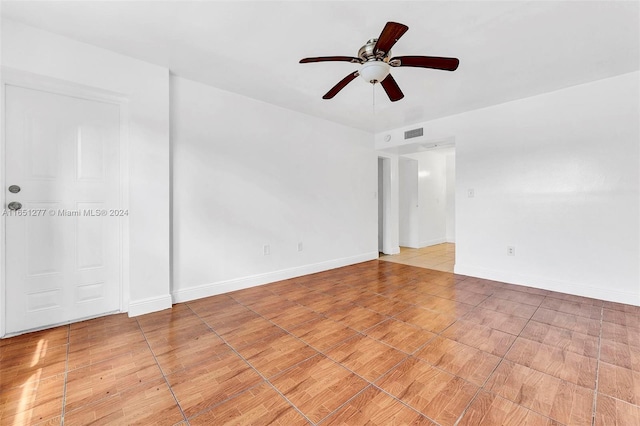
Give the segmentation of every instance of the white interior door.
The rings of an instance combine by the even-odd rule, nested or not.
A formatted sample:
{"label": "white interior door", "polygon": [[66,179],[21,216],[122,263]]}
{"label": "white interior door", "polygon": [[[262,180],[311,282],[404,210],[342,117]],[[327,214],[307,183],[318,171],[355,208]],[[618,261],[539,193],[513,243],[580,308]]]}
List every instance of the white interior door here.
{"label": "white interior door", "polygon": [[[120,302],[119,223],[127,212],[119,211],[119,159],[120,113],[118,105],[7,85],[5,108],[5,176],[6,296],[5,300],[6,332],[11,333],[53,325],[119,310]],[[9,210],[10,202],[22,203],[21,210]],[[11,185],[18,185],[21,191],[14,193],[9,190]]]}

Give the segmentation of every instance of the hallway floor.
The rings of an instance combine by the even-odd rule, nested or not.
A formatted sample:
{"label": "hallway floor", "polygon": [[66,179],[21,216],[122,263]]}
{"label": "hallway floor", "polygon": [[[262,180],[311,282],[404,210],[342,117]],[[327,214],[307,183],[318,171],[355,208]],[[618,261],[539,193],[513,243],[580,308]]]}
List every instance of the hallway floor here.
{"label": "hallway floor", "polygon": [[216,425],[317,424],[328,425],[393,424],[452,425],[640,425],[640,308],[632,306],[507,284],[389,262],[377,260],[176,305],[172,309],[133,318],[115,315],[0,340],[0,425],[58,424],[71,425],[101,424]]}
{"label": "hallway floor", "polygon": [[379,260],[387,261],[436,270],[446,272],[454,272],[455,258],[455,243],[444,243],[417,249],[401,247],[399,254],[391,255],[380,255]]}

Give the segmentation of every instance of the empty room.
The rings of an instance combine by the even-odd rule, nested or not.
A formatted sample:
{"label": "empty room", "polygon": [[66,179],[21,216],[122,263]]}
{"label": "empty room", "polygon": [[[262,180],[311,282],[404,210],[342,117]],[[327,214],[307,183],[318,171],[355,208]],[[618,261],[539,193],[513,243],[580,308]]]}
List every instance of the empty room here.
{"label": "empty room", "polygon": [[0,219],[0,425],[404,425],[640,425],[640,1],[1,1],[0,39],[2,212]]}

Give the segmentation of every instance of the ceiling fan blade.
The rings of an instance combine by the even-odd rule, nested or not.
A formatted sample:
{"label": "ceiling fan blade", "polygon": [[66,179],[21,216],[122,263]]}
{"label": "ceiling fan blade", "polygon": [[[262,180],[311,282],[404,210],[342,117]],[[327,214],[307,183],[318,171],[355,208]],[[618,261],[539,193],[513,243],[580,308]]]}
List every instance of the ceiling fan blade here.
{"label": "ceiling fan blade", "polygon": [[358,77],[359,73],[357,70],[344,78],[339,82],[323,96],[323,99],[331,99],[339,92],[349,83],[353,80]]}
{"label": "ceiling fan blade", "polygon": [[361,63],[362,61],[358,58],[346,56],[330,56],[326,57],[314,57],[304,58],[299,61],[299,63],[327,62],[334,61],[342,62]]}
{"label": "ceiling fan blade", "polygon": [[404,95],[393,77],[390,73],[380,84],[381,84],[387,94],[389,98],[393,102],[398,101],[404,97]]}
{"label": "ceiling fan blade", "polygon": [[[435,57],[427,56],[400,56],[392,58],[389,62],[392,66],[407,67],[417,67],[437,69],[451,71],[458,69],[459,62],[458,58]],[[394,61],[399,61],[398,65],[393,64]]]}
{"label": "ceiling fan blade", "polygon": [[387,22],[380,35],[378,39],[374,48],[374,52],[381,51],[386,53],[390,51],[391,47],[397,42],[408,29],[406,25],[394,22]]}

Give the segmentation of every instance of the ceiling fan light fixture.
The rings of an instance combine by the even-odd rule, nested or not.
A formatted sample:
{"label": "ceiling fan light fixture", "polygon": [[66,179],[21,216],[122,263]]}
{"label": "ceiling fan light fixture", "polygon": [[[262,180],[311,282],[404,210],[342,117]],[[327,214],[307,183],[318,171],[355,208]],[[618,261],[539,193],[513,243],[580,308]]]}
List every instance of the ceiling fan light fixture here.
{"label": "ceiling fan light fixture", "polygon": [[362,65],[359,71],[359,74],[364,80],[373,84],[380,82],[386,78],[390,71],[390,65],[384,61],[374,60],[372,61],[368,61],[363,64]]}

